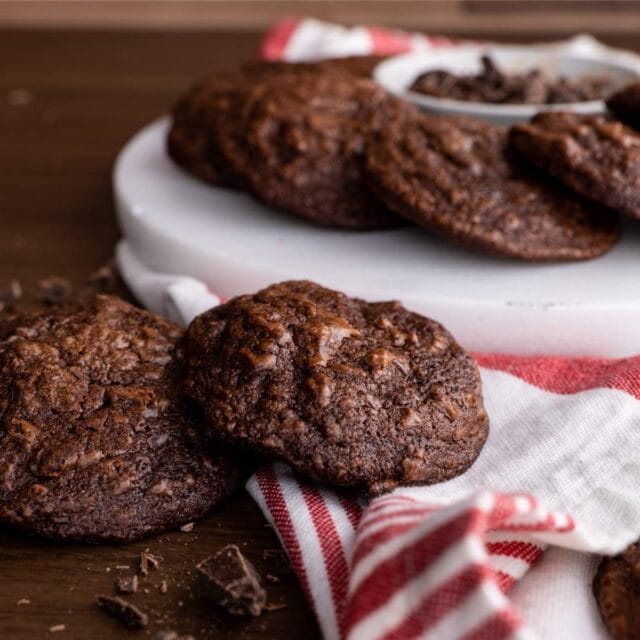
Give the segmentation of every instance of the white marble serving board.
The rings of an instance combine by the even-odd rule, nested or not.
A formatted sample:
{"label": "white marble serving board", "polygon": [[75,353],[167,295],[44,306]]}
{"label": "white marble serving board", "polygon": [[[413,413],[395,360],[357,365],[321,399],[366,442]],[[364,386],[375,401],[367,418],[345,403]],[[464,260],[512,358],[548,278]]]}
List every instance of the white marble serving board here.
{"label": "white marble serving board", "polygon": [[531,264],[488,257],[463,250],[413,227],[381,232],[352,232],[322,229],[266,208],[244,194],[212,187],[177,169],[164,152],[168,119],[160,119],[140,131],[123,149],[114,168],[114,189],[120,225],[139,259],[154,270],[188,275],[204,280],[211,289],[223,297],[249,292],[279,280],[307,278],[370,300],[398,299],[411,309],[441,321],[467,349],[527,354],[561,354],[619,356],[640,353],[640,222],[626,221],[622,240],[607,256],[581,263]]}

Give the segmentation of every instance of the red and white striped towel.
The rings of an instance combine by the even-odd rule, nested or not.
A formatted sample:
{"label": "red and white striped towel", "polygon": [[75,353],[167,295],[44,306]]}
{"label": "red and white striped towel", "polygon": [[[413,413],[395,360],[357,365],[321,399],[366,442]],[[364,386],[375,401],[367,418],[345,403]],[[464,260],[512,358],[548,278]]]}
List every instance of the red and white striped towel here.
{"label": "red and white striped towel", "polygon": [[[492,423],[489,439],[476,463],[464,475],[440,485],[400,489],[370,502],[354,500],[294,475],[281,463],[263,468],[250,479],[247,488],[278,532],[327,639],[359,640],[419,638],[451,639],[456,638],[580,638],[586,640],[606,637],[591,594],[591,581],[597,559],[594,553],[616,553],[640,535],[640,463],[640,357],[618,360],[476,355],[482,375],[486,407]],[[148,307],[186,325],[198,312],[221,302],[203,284],[190,278],[154,273],[141,264],[125,241],[117,251],[120,270],[134,293]],[[537,566],[521,581],[533,563]]]}

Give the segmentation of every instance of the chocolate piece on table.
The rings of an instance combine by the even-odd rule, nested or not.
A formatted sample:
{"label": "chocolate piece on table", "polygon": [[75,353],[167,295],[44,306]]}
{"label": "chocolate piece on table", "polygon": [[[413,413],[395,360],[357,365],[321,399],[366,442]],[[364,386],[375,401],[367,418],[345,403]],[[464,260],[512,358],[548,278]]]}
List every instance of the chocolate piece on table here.
{"label": "chocolate piece on table", "polygon": [[252,565],[242,554],[236,545],[227,545],[214,554],[197,565],[199,587],[203,597],[224,608],[231,614],[258,616],[262,611],[266,602],[266,593],[261,585],[256,571]]}
{"label": "chocolate piece on table", "polygon": [[97,604],[110,615],[120,622],[124,626],[131,629],[138,629],[148,626],[148,616],[134,605],[121,598],[102,595],[96,596]]}

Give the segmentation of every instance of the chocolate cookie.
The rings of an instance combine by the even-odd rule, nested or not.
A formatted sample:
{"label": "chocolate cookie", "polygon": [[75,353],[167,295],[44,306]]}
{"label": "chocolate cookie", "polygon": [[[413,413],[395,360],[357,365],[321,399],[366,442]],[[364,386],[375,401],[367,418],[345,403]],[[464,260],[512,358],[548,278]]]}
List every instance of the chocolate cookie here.
{"label": "chocolate cookie", "polygon": [[173,110],[171,127],[167,139],[167,150],[170,157],[187,171],[206,181],[218,186],[233,188],[241,186],[239,181],[220,149],[218,140],[230,125],[245,93],[254,83],[260,71],[239,69],[214,73],[198,83],[184,96],[178,101]]}
{"label": "chocolate cookie", "polygon": [[614,213],[582,200],[538,177],[509,157],[505,151],[506,133],[504,129],[476,120],[452,117],[434,118],[419,115],[388,123],[368,146],[367,167],[371,187],[395,211],[425,228],[469,247],[500,256],[536,261],[588,259],[600,255],[613,246],[618,237],[618,220]]}
{"label": "chocolate cookie", "polygon": [[640,82],[636,82],[614,93],[606,102],[608,108],[619,119],[636,128],[640,128]]}
{"label": "chocolate cookie", "polygon": [[640,134],[619,122],[603,116],[589,116],[564,112],[550,112],[537,115],[527,124],[513,126],[509,133],[509,141],[513,149],[525,159],[579,193],[629,216],[640,218]]}
{"label": "chocolate cookie", "polygon": [[298,470],[332,484],[364,488],[374,494],[401,485],[437,483],[461,474],[475,461],[488,435],[488,419],[482,403],[480,375],[474,362],[439,323],[404,309],[398,302],[368,303],[305,281],[275,284],[253,295],[240,296],[195,318],[187,332],[188,368],[185,391],[202,407],[212,434],[249,451],[284,460]]}
{"label": "chocolate cookie", "polygon": [[640,636],[640,545],[636,542],[628,547],[624,552],[617,556],[604,558],[599,567],[593,585],[594,592],[603,621],[614,640],[637,640]]}
{"label": "chocolate cookie", "polygon": [[172,123],[167,139],[167,151],[175,162],[189,172],[202,179],[215,185],[230,188],[240,188],[242,184],[222,152],[218,141],[233,124],[238,112],[242,107],[246,93],[257,83],[265,78],[281,74],[318,72],[347,74],[358,77],[369,77],[374,69],[384,58],[380,56],[355,56],[307,63],[265,62],[255,62],[247,63],[237,69],[212,73],[194,85],[173,107]]}
{"label": "chocolate cookie", "polygon": [[0,520],[51,538],[94,542],[108,540],[126,542],[200,518],[238,486],[239,474],[229,459],[217,454],[204,455],[199,424],[184,407],[177,391],[182,375],[182,332],[177,326],[114,297],[100,295],[90,303],[17,317],[13,322],[13,331],[0,342]]}
{"label": "chocolate cookie", "polygon": [[367,189],[362,178],[362,163],[365,141],[384,123],[413,108],[395,98],[372,82],[342,74],[297,73],[283,76],[279,75],[258,84],[248,93],[242,114],[231,133],[220,140],[221,147],[236,173],[242,177],[253,194],[266,204],[318,224],[349,229],[380,229],[399,225],[399,219]]}

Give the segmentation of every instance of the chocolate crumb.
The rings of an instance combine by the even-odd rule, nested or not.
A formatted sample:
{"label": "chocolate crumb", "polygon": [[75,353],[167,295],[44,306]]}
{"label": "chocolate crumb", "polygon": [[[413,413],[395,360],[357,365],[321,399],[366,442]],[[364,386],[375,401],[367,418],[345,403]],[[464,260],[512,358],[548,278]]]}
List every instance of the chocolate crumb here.
{"label": "chocolate crumb", "polygon": [[21,598],[21,599],[17,601],[17,606],[27,605],[31,603],[31,602],[29,599],[25,598]]}
{"label": "chocolate crumb", "polygon": [[145,576],[152,570],[157,570],[162,560],[162,557],[152,554],[147,550],[140,553],[140,573]]}
{"label": "chocolate crumb", "polygon": [[148,616],[134,605],[118,597],[112,597],[104,595],[96,595],[97,604],[106,612],[117,620],[124,626],[131,629],[136,629],[148,626]]}
{"label": "chocolate crumb", "polygon": [[59,624],[50,627],[50,632],[54,633],[57,632],[63,631],[66,629],[66,625],[64,624]]}
{"label": "chocolate crumb", "polygon": [[260,584],[258,576],[253,566],[242,554],[236,545],[227,545],[197,565],[198,575],[198,586],[203,597],[212,602],[224,608],[230,613],[237,615],[248,615],[257,616],[261,613],[266,601],[266,593]]}
{"label": "chocolate crumb", "polygon": [[195,523],[191,522],[181,526],[180,529],[183,532],[190,532],[192,531],[194,527],[194,524]]}
{"label": "chocolate crumb", "polygon": [[279,610],[283,609],[287,607],[287,604],[283,602],[279,603],[268,603],[264,605],[264,610],[268,612]]}
{"label": "chocolate crumb", "polygon": [[54,276],[41,280],[38,284],[38,300],[47,305],[55,305],[64,302],[70,298],[73,290],[70,282],[66,279]]}
{"label": "chocolate crumb", "polygon": [[280,578],[278,576],[271,574],[266,574],[265,578],[269,583],[274,584],[278,583],[280,582]]}
{"label": "chocolate crumb", "polygon": [[118,290],[119,275],[115,261],[112,259],[93,273],[88,280],[88,285],[100,293],[114,293]]}
{"label": "chocolate crumb", "polygon": [[126,570],[130,569],[130,565],[116,565],[115,569],[116,568],[118,570]]}
{"label": "chocolate crumb", "polygon": [[163,594],[167,593],[168,589],[168,584],[166,580],[163,580],[160,585],[159,588],[160,592]]}
{"label": "chocolate crumb", "polygon": [[135,593],[138,588],[138,575],[129,576],[118,578],[117,583],[116,581],[117,588],[121,593],[130,594]]}

